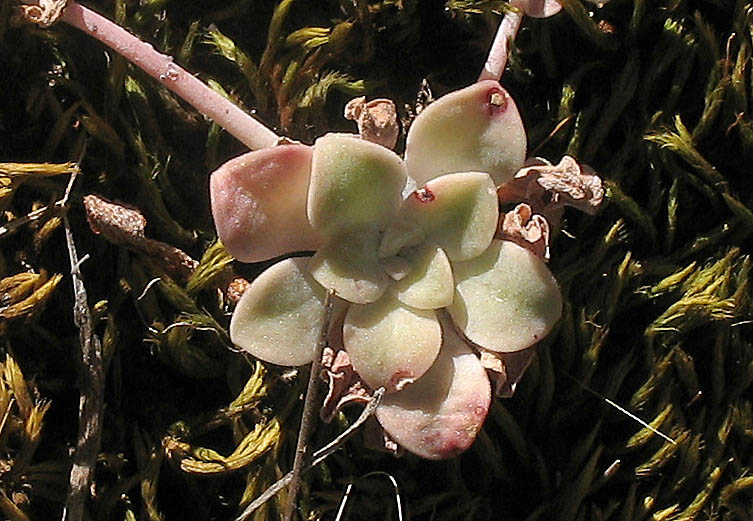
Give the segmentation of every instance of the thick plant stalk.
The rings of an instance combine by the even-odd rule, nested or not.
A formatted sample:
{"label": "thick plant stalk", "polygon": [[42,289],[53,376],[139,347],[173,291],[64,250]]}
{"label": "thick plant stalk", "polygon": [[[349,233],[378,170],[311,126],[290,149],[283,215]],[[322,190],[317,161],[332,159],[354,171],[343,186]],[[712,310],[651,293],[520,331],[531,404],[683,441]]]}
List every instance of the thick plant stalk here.
{"label": "thick plant stalk", "polygon": [[509,48],[509,41],[514,39],[520,27],[524,14],[522,10],[514,9],[510,9],[505,15],[501,22],[483,68],[477,81],[481,81],[490,79],[499,81],[504,71],[506,66]]}
{"label": "thick plant stalk", "polygon": [[140,40],[113,22],[74,1],[70,1],[61,16],[61,20],[85,32],[108,46],[145,71],[190,104],[204,115],[222,127],[251,149],[255,150],[275,146],[280,138],[276,133],[206,85],[190,73],[173,62],[173,58],[158,52],[149,44]]}

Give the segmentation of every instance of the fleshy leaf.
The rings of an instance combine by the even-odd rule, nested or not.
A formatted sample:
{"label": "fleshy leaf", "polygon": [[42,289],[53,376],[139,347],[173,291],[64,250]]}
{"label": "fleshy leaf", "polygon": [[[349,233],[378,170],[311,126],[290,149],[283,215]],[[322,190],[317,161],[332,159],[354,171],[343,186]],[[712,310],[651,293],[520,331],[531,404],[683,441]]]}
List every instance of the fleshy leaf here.
{"label": "fleshy leaf", "polygon": [[422,239],[437,243],[443,248],[450,260],[468,260],[481,254],[488,248],[496,230],[499,212],[496,191],[493,181],[487,174],[478,172],[465,172],[445,175],[430,181],[422,188],[413,193],[405,200],[395,221],[385,232],[379,251],[380,256],[387,257],[395,254],[403,247],[418,244]]}
{"label": "fleshy leaf", "polygon": [[504,352],[515,352],[529,347],[543,338],[552,328],[560,317],[562,305],[559,287],[543,261],[530,251],[512,242],[495,240],[484,254],[472,260],[453,264],[456,286],[454,301],[448,309],[457,327],[474,343],[491,351]]}
{"label": "fleshy leaf", "polygon": [[402,191],[407,179],[404,163],[394,152],[382,146],[348,134],[327,134],[316,141],[314,148],[311,181],[308,194],[308,217],[312,226],[323,235],[334,236],[364,228],[380,229],[395,213],[400,203]]}
{"label": "fleshy leaf", "polygon": [[281,145],[248,153],[228,161],[213,173],[210,180],[210,188],[212,212],[220,239],[231,254],[239,260],[245,262],[255,262],[272,258],[288,253],[315,249],[322,241],[310,225],[306,215],[307,193],[311,168],[312,148],[301,145]]}
{"label": "fleshy leaf", "polygon": [[495,80],[483,80],[463,89],[447,94],[428,106],[413,122],[407,134],[405,160],[410,176],[415,179],[419,186],[431,179],[447,173],[476,171],[489,173],[497,186],[507,182],[523,164],[526,156],[526,136],[518,110],[511,96]]}
{"label": "fleshy leaf", "polygon": [[558,13],[562,10],[561,4],[556,0],[519,0],[510,3],[523,9],[526,15],[537,18],[546,18],[554,15]]}
{"label": "fleshy leaf", "polygon": [[433,245],[423,245],[416,248],[405,249],[401,252],[400,257],[406,259],[411,269],[397,282],[390,286],[391,293],[399,300],[409,306],[421,309],[436,309],[448,306],[452,302],[454,294],[454,287],[452,270],[449,260],[444,252],[440,247]]}
{"label": "fleshy leaf", "polygon": [[376,412],[377,419],[392,438],[407,450],[427,459],[439,459],[453,457],[467,449],[473,442],[485,419],[491,403],[491,388],[489,380],[477,357],[450,327],[443,327],[444,342],[439,356],[430,370],[420,379],[400,392],[386,396]]}
{"label": "fleshy leaf", "polygon": [[326,288],[334,290],[337,296],[352,303],[363,304],[376,301],[384,294],[390,280],[383,268],[377,255],[379,236],[376,231],[360,231],[331,238],[312,258],[311,271],[313,278],[320,284]]}
{"label": "fleshy leaf", "polygon": [[406,307],[388,293],[377,302],[365,305],[351,305],[346,315],[343,328],[343,343],[353,366],[364,381],[372,388],[385,387],[388,392],[399,390],[422,376],[434,363],[442,342],[442,332],[434,310],[422,310]]}
{"label": "fleshy leaf", "polygon": [[230,325],[230,338],[238,347],[256,357],[271,363],[288,366],[305,365],[313,360],[325,312],[324,301],[327,292],[313,280],[308,273],[310,258],[289,258],[273,265],[256,278],[242,296],[233,314]]}

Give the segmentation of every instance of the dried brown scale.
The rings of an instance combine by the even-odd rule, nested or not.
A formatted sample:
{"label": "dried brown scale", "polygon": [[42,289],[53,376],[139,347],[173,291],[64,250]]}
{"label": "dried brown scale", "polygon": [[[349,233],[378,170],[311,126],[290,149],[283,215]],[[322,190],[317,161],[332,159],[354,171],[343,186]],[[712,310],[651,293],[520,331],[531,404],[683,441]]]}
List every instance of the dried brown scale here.
{"label": "dried brown scale", "polygon": [[326,347],[323,352],[321,366],[322,370],[321,375],[328,383],[328,391],[320,410],[320,415],[323,421],[329,422],[346,406],[352,404],[363,404],[368,402],[372,392],[355,371],[352,366],[347,352],[343,349],[335,350],[330,347]]}
{"label": "dried brown scale", "polygon": [[146,220],[139,210],[108,201],[96,195],[89,195],[84,197],[84,204],[89,225],[94,233],[104,235],[109,241],[127,248],[148,258],[159,268],[164,270],[172,277],[182,280],[187,279],[199,263],[181,250],[168,244],[145,237],[144,232]]}
{"label": "dried brown scale", "polygon": [[553,165],[539,161],[534,165],[525,167],[516,173],[513,180],[499,187],[498,194],[502,204],[524,200],[530,204],[534,212],[545,214],[564,206],[570,206],[590,214],[596,213],[603,202],[605,194],[601,179],[587,166],[582,166],[569,156],[564,156],[558,165]]}
{"label": "dried brown scale", "polygon": [[60,17],[67,4],[67,0],[35,0],[37,1],[24,0],[24,4],[20,8],[22,16],[29,21],[37,24],[43,27],[48,27],[55,23]]}
{"label": "dried brown scale", "polygon": [[500,226],[500,233],[501,237],[512,241],[531,250],[538,256],[548,262],[549,256],[550,233],[548,221],[542,215],[534,214],[530,206],[524,203],[520,203],[511,211],[504,214],[501,219]]}
{"label": "dried brown scale", "polygon": [[391,149],[395,148],[400,131],[398,123],[396,106],[393,101],[386,99],[377,99],[367,102],[365,97],[359,97],[353,99],[346,104],[344,111],[344,118],[357,122],[359,134],[362,138],[382,145]]}
{"label": "dried brown scale", "polygon": [[600,177],[596,175],[590,167],[581,165],[570,156],[564,156],[556,166],[534,159],[535,164],[523,168],[517,172],[511,181],[499,187],[497,193],[502,205],[524,201],[501,218],[499,230],[501,236],[509,239],[529,249],[545,260],[549,260],[549,250],[552,231],[558,230],[565,206],[570,206],[590,214],[597,212],[604,202],[605,191]]}

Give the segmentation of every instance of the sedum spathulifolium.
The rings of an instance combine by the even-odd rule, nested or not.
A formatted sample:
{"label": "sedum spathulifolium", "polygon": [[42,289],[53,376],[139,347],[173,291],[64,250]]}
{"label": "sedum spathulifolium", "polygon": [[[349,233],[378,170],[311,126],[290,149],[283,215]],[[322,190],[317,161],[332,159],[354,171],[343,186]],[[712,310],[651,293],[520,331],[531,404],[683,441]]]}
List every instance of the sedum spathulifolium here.
{"label": "sedum spathulifolium", "polygon": [[[531,347],[548,334],[560,317],[562,305],[559,287],[536,248],[506,232],[498,194],[521,193],[520,203],[532,192],[529,185],[544,174],[525,167],[526,137],[516,104],[496,80],[483,80],[434,101],[414,120],[407,135],[404,159],[388,148],[355,134],[326,134],[310,146],[287,144],[249,153],[223,165],[211,177],[212,210],[221,240],[239,261],[256,262],[300,251],[314,251],[313,256],[288,258],[273,265],[254,280],[237,305],[230,324],[231,340],[241,349],[274,365],[297,366],[312,362],[325,316],[325,299],[329,289],[336,296],[328,343],[338,362],[324,366],[333,373],[347,365],[361,391],[383,387],[388,392],[375,415],[388,436],[407,451],[432,459],[452,457],[471,446],[489,410],[492,394],[491,373],[498,389],[513,387],[530,359]],[[340,386],[327,399],[347,403],[348,388]],[[521,231],[535,220],[523,221]]]}
{"label": "sedum spathulifolium", "polygon": [[[488,412],[492,394],[490,374],[498,394],[509,395],[532,357],[531,347],[548,334],[560,317],[562,304],[558,286],[545,264],[552,227],[556,229],[564,204],[594,211],[604,195],[600,180],[566,156],[557,166],[537,160],[526,162],[526,135],[514,101],[498,82],[506,65],[508,41],[518,32],[523,14],[538,17],[553,16],[561,7],[556,0],[512,0],[477,83],[431,103],[414,121],[408,132],[404,159],[392,151],[398,127],[370,128],[363,121],[381,122],[385,103],[353,104],[345,112],[352,120],[369,107],[379,109],[359,122],[359,134],[326,134],[313,145],[283,144],[276,134],[176,65],[171,57],[159,53],[111,21],[72,0],[30,1],[21,12],[28,20],[47,27],[59,19],[92,35],[134,63],[255,150],[225,163],[210,177],[212,210],[220,238],[236,259],[252,263],[303,251],[315,251],[314,256],[288,258],[273,265],[252,282],[235,309],[229,329],[233,343],[252,355],[274,364],[294,366],[312,363],[326,314],[325,297],[331,291],[336,300],[322,362],[331,388],[322,410],[325,417],[375,388],[385,388],[388,393],[375,415],[390,438],[406,449],[425,458],[446,458],[465,450],[474,440]],[[501,214],[500,205],[515,207]]]}

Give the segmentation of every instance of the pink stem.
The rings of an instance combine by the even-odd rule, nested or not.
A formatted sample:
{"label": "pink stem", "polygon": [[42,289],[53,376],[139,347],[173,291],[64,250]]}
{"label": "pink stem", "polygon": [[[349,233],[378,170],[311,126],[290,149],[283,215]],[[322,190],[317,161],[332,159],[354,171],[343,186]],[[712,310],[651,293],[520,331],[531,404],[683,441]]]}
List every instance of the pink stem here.
{"label": "pink stem", "polygon": [[509,50],[509,41],[514,39],[520,27],[523,16],[523,10],[512,9],[505,14],[501,22],[490,50],[485,64],[477,81],[481,81],[491,79],[499,81],[505,69]]}
{"label": "pink stem", "polygon": [[184,69],[174,63],[172,57],[157,52],[151,45],[140,40],[115,23],[72,0],[64,10],[61,19],[71,25],[85,32],[108,46],[145,71],[213,121],[221,126],[252,150],[275,146],[280,138],[276,133],[216,92]]}

